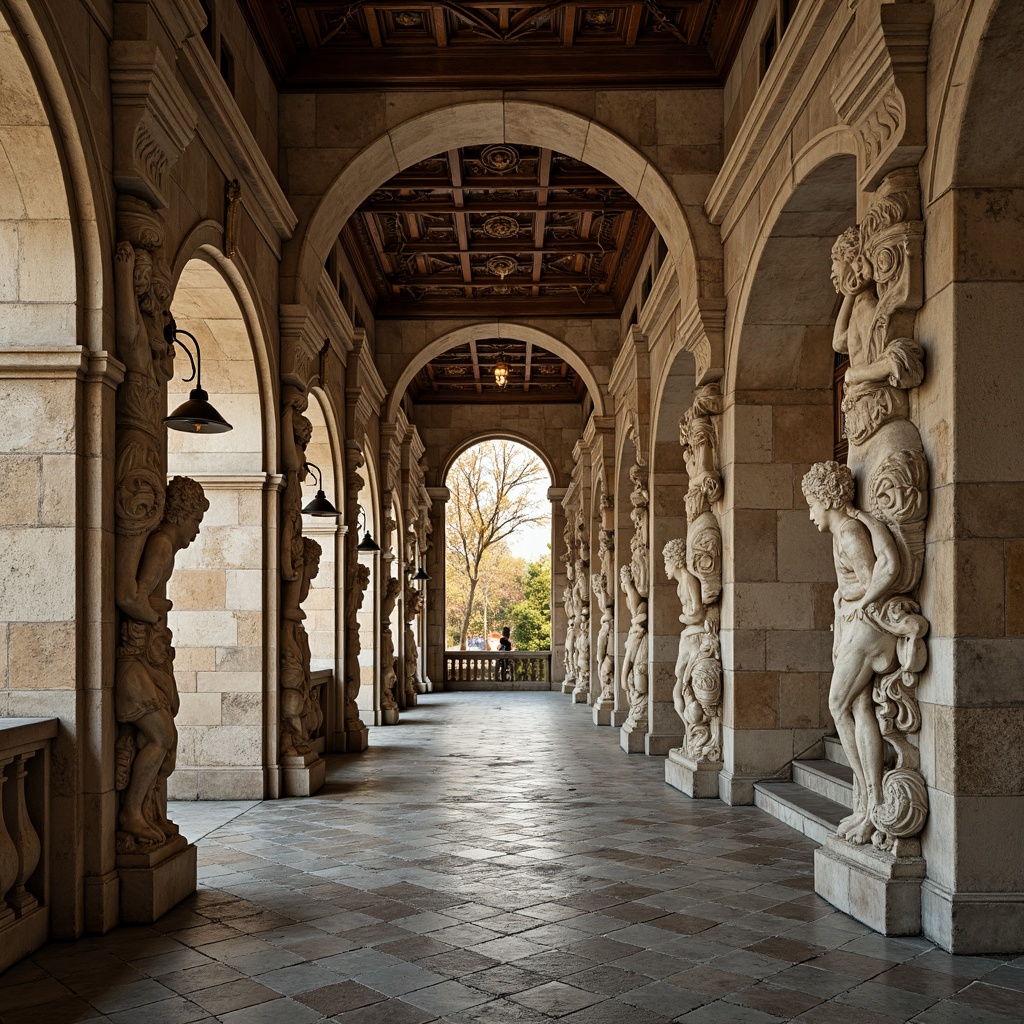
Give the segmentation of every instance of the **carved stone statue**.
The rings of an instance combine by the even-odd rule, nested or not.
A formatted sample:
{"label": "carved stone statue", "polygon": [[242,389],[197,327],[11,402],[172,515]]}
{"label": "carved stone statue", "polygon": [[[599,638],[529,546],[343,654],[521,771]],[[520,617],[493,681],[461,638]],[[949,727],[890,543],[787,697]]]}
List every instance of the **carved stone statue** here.
{"label": "carved stone statue", "polygon": [[311,657],[308,636],[304,627],[305,613],[301,607],[308,595],[312,581],[318,575],[322,549],[316,541],[307,537],[301,537],[302,559],[299,577],[285,584],[282,591],[282,625],[280,682],[281,692],[281,757],[302,756],[310,751],[310,738],[322,722],[322,712],[317,695],[311,688]]}
{"label": "carved stone statue", "polygon": [[385,582],[381,603],[381,704],[385,724],[395,724],[398,720],[398,704],[396,700],[396,686],[399,680],[391,622],[402,586],[398,578],[390,577]]}
{"label": "carved stone statue", "polygon": [[346,564],[349,575],[349,588],[346,595],[345,614],[345,652],[344,721],[347,750],[365,749],[368,731],[361,720],[357,703],[361,677],[359,661],[360,645],[358,616],[371,575],[370,567],[359,563],[357,522],[359,507],[359,496],[365,483],[359,471],[366,461],[357,442],[347,440],[345,448],[345,522],[350,526],[346,538]]}
{"label": "carved stone statue", "polygon": [[418,646],[416,640],[415,622],[422,609],[423,595],[421,591],[411,584],[407,584],[405,592],[405,625],[404,648],[405,669],[404,678],[408,704],[413,707],[417,701],[417,695],[420,691]]}
{"label": "carved stone statue", "polygon": [[649,492],[647,487],[646,474],[640,463],[636,463],[630,470],[630,476],[633,486],[630,496],[632,508],[630,515],[634,528],[634,534],[631,540],[631,561],[635,585],[645,597],[649,594],[648,544],[649,540]]}
{"label": "carved stone statue", "polygon": [[629,724],[633,731],[646,732],[648,717],[648,635],[647,630],[648,608],[646,596],[641,594],[635,585],[631,563],[620,568],[620,583],[630,611],[630,626],[625,643],[621,672],[622,683],[630,708],[624,727]]}
{"label": "carved stone statue", "polygon": [[596,643],[596,656],[600,686],[600,700],[611,702],[614,698],[614,660],[610,643],[614,617],[614,596],[610,587],[607,574],[603,571],[592,575],[591,582],[593,594],[601,611],[600,625]]}
{"label": "carved stone statue", "polygon": [[[928,816],[927,790],[919,771],[920,755],[911,738],[921,727],[915,688],[927,658],[924,638],[929,626],[916,600],[923,565],[925,520],[927,516],[928,469],[919,432],[909,418],[909,390],[923,381],[923,351],[912,335],[922,290],[922,230],[916,168],[890,173],[879,187],[860,226],[843,232],[832,250],[832,281],[843,298],[833,337],[833,348],[849,355],[842,406],[849,445],[848,464],[817,463],[803,479],[803,490],[818,530],[831,533],[837,578],[830,709],[854,775],[854,813],[840,823],[838,838],[918,856],[917,839]],[[885,771],[885,744],[895,753],[895,767]]]}
{"label": "carved stone statue", "polygon": [[[577,546],[577,558],[574,571],[574,584],[575,588],[574,603],[576,614],[575,643],[576,672],[573,693],[573,701],[577,703],[587,703],[590,690],[590,635],[589,546],[585,540],[581,538]],[[580,529],[584,526],[581,520]]]}
{"label": "carved stone statue", "polygon": [[294,581],[300,578],[302,571],[302,496],[301,485],[307,475],[305,452],[312,435],[312,424],[303,414],[308,405],[308,398],[304,389],[287,383],[282,390],[282,442],[281,457],[284,480],[281,504],[281,573],[284,581]]}
{"label": "carved stone statue", "polygon": [[563,603],[566,620],[566,628],[564,644],[564,678],[562,686],[562,692],[573,692],[576,683],[577,661],[576,646],[578,613],[576,595],[573,522],[576,514],[570,509],[566,509],[566,522],[563,534],[565,545],[565,549],[562,558],[565,564],[566,586],[563,592]]}
{"label": "carved stone statue", "polygon": [[209,504],[199,483],[177,475],[167,486],[161,523],[146,539],[133,592],[141,617],[123,616],[115,680],[115,713],[120,726],[116,749],[116,788],[122,792],[117,844],[120,852],[133,852],[139,848],[162,843],[177,834],[177,828],[166,819],[165,783],[175,764],[177,736],[174,720],[179,704],[173,671],[174,651],[166,617],[172,606],[166,595],[166,585],[173,571],[175,555],[198,536],[200,523]]}

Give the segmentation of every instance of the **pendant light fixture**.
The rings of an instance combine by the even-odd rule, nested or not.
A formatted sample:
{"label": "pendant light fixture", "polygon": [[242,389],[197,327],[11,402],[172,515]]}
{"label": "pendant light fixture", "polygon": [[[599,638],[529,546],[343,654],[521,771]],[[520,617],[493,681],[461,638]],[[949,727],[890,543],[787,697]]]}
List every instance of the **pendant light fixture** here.
{"label": "pendant light fixture", "polygon": [[381,550],[379,546],[372,537],[367,527],[367,522],[365,514],[361,506],[358,506],[357,529],[361,520],[364,532],[364,536],[357,546],[357,551],[368,552],[378,552]]}
{"label": "pendant light fixture", "polygon": [[[193,334],[177,328],[172,317],[163,332],[168,344],[177,344],[188,356],[192,371],[190,376],[183,378],[185,384],[195,380],[196,385],[190,392],[189,399],[162,420],[169,428],[190,433],[218,433],[230,431],[232,427],[209,402],[209,395],[201,386],[201,355],[199,343]],[[180,339],[182,335],[190,339],[195,347],[195,356]]]}
{"label": "pendant light fixture", "polygon": [[307,461],[304,467],[316,471],[317,481],[317,491],[315,497],[302,508],[302,513],[318,517],[328,517],[340,515],[338,511],[326,497],[322,488],[322,473],[319,467],[312,463]]}
{"label": "pendant light fixture", "polygon": [[504,351],[499,356],[494,369],[494,375],[495,383],[499,388],[504,389],[508,383],[509,373],[509,367],[506,361]]}
{"label": "pendant light fixture", "polygon": [[419,566],[416,573],[411,577],[415,581],[429,581],[433,578],[426,572],[423,566]]}

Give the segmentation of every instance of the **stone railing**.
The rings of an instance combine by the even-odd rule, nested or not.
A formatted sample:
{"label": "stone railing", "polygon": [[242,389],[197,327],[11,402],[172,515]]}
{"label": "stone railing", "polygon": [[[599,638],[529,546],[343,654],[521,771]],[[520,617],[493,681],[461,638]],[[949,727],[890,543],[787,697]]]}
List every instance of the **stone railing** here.
{"label": "stone railing", "polygon": [[522,652],[444,651],[444,682],[455,684],[464,682],[505,684],[512,683],[547,683],[550,679],[550,652]]}
{"label": "stone railing", "polygon": [[58,731],[58,719],[0,718],[0,971],[42,946],[49,933],[49,877],[48,870],[50,746]]}
{"label": "stone railing", "polygon": [[330,669],[311,671],[310,680],[310,688],[312,693],[316,693],[322,714],[322,719],[318,728],[310,731],[310,741],[313,750],[321,756],[328,752],[328,737],[329,725],[333,720],[334,674]]}

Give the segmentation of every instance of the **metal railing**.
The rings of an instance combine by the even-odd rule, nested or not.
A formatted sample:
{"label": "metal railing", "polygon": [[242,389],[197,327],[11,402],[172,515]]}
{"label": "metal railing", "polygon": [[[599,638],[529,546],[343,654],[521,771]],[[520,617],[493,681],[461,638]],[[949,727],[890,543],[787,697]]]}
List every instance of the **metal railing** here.
{"label": "metal railing", "polygon": [[48,853],[50,800],[49,796],[50,746],[57,734],[58,719],[0,719],[0,971],[42,946],[49,935],[49,890]]}
{"label": "metal railing", "polygon": [[551,655],[549,651],[537,652],[516,651],[512,652],[456,651],[444,651],[444,683],[470,682],[483,683],[550,682],[550,667]]}

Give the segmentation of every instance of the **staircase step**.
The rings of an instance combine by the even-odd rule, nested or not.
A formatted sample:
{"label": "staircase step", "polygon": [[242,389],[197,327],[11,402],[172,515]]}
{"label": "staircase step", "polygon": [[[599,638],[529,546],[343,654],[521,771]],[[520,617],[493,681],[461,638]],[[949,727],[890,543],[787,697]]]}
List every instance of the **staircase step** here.
{"label": "staircase step", "polygon": [[850,767],[828,760],[799,760],[792,763],[792,781],[815,793],[847,808],[847,814],[853,805],[853,775]]}
{"label": "staircase step", "polygon": [[765,782],[754,784],[754,804],[782,822],[823,845],[828,834],[834,834],[840,821],[849,814],[849,808],[793,782]]}
{"label": "staircase step", "polygon": [[827,736],[823,738],[825,753],[825,759],[850,767],[849,761],[843,749],[839,737]]}

